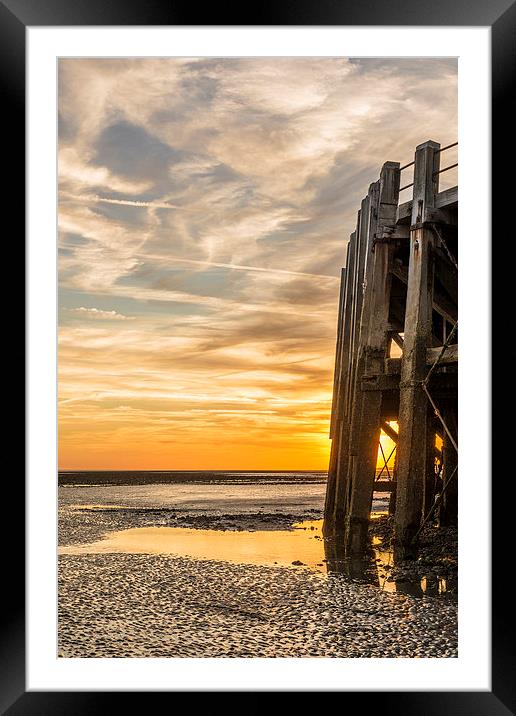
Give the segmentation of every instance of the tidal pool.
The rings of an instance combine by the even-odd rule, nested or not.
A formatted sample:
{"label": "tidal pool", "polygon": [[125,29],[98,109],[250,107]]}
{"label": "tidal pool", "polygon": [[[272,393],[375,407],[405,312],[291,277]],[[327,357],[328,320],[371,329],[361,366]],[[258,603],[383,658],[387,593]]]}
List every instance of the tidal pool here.
{"label": "tidal pool", "polygon": [[370,554],[364,560],[351,560],[344,557],[334,543],[324,540],[322,533],[322,519],[297,523],[289,530],[267,530],[243,531],[165,527],[147,527],[126,529],[108,533],[105,538],[88,544],[77,544],[59,547],[59,555],[107,554],[112,553],[153,554],[167,554],[195,559],[225,561],[238,564],[250,564],[296,568],[305,568],[321,573],[340,573],[349,577],[374,583],[384,591],[392,592],[399,591],[419,595],[426,593],[441,594],[446,591],[446,581],[436,577],[436,584],[431,583],[425,578],[419,583],[389,581],[389,572],[393,564],[392,552],[384,549],[378,538],[373,538]]}

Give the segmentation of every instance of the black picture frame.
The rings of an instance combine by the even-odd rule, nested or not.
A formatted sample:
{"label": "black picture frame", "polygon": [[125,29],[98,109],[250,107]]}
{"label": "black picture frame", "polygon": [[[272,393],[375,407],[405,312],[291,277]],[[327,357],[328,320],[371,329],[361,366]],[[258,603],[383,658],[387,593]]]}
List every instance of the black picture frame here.
{"label": "black picture frame", "polygon": [[[25,213],[24,191],[25,185],[25,50],[26,28],[35,26],[120,25],[279,25],[490,26],[492,35],[492,132],[493,186],[492,197],[493,235],[507,242],[511,237],[506,233],[513,222],[507,218],[507,186],[503,184],[503,165],[513,167],[514,144],[510,139],[514,130],[514,117],[512,83],[515,68],[516,4],[511,0],[435,0],[431,3],[420,0],[371,0],[367,3],[330,0],[287,2],[276,0],[264,0],[260,5],[246,8],[244,4],[231,2],[203,5],[203,9],[182,0],[0,0],[0,73],[3,103],[4,141],[17,149],[11,161],[3,192],[12,214],[19,218],[18,228]],[[493,484],[492,500],[494,529],[492,539],[492,691],[488,692],[344,692],[342,705],[349,708],[357,698],[362,709],[372,707],[384,713],[433,715],[504,716],[516,712],[514,626],[514,601],[506,583],[511,558],[505,487],[502,479]],[[155,696],[170,698],[169,693],[141,692],[75,692],[25,691],[25,579],[23,534],[17,534],[11,545],[4,541],[4,575],[9,575],[1,591],[4,601],[0,654],[0,711],[9,715],[105,713],[120,706],[120,699],[129,696],[132,707],[148,709]],[[17,459],[16,474],[9,475],[9,494],[4,508],[20,511],[25,502],[25,487],[21,475],[22,467]],[[24,344],[19,297],[11,328],[11,369],[17,365],[22,370],[21,348]],[[493,434],[492,455],[501,454],[510,442],[509,427],[500,425]],[[24,243],[16,230],[10,243],[14,246],[14,260],[19,267],[25,262]],[[493,316],[502,304],[493,297]],[[15,400],[24,403],[19,393]],[[19,385],[25,384],[21,375]]]}

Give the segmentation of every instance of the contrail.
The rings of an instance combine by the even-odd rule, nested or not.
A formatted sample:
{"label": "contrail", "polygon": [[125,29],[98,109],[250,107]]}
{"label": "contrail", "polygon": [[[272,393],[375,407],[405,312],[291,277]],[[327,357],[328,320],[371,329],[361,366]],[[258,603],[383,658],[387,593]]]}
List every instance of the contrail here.
{"label": "contrail", "polygon": [[131,206],[144,207],[162,208],[169,209],[174,209],[178,207],[176,206],[165,202],[153,201],[148,202],[135,200],[117,199],[110,198],[106,197],[96,196],[95,195],[94,200],[100,202]]}
{"label": "contrail", "polygon": [[131,206],[146,208],[155,208],[176,209],[178,207],[169,203],[157,201],[144,201],[124,199],[118,199],[96,195],[78,195],[68,194],[66,198],[89,202],[93,201],[98,202],[114,204],[118,205]]}
{"label": "contrail", "polygon": [[340,281],[340,277],[326,275],[272,268],[268,268],[246,265],[215,262],[207,260],[195,260],[171,256],[141,255],[143,260],[148,259],[153,259],[165,262],[177,262],[203,266],[209,266],[239,270],[270,273],[275,273],[283,275],[303,276],[306,277],[319,278],[335,282]]}

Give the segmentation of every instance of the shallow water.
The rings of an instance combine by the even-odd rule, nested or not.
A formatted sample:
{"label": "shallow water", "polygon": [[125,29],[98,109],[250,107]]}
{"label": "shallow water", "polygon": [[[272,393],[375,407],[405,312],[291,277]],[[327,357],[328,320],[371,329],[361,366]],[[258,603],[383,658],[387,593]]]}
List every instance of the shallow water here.
{"label": "shallow water", "polygon": [[[322,510],[326,486],[324,482],[284,483],[269,483],[258,480],[246,484],[232,483],[197,484],[193,483],[179,483],[136,485],[61,485],[59,489],[59,502],[61,507],[75,509],[107,508],[174,509],[191,513],[211,513],[240,514],[253,513],[261,510],[269,512],[296,512],[308,510]],[[388,493],[376,493],[372,509],[383,511],[388,503]]]}
{"label": "shallow water", "polygon": [[326,572],[324,564],[325,556],[321,532],[322,520],[299,523],[291,530],[244,531],[227,531],[183,528],[149,527],[123,530],[109,533],[106,538],[90,544],[73,545],[60,548],[60,554],[90,554],[121,553],[144,554],[170,554],[198,559],[219,560],[235,563],[257,564],[267,566],[292,566],[293,561],[302,561],[303,565],[315,570]]}
{"label": "shallow water", "polygon": [[446,592],[447,582],[443,577],[424,578],[418,583],[389,581],[389,572],[393,563],[392,552],[383,548],[378,538],[374,538],[370,555],[367,560],[351,560],[339,557],[322,535],[322,520],[312,520],[294,524],[292,530],[265,530],[243,531],[161,527],[132,528],[110,532],[103,539],[87,544],[76,544],[59,547],[59,555],[110,554],[136,554],[171,555],[196,559],[265,566],[279,566],[299,569],[306,568],[322,574],[339,573],[376,584],[383,591],[408,593],[418,597],[424,594],[440,595]]}

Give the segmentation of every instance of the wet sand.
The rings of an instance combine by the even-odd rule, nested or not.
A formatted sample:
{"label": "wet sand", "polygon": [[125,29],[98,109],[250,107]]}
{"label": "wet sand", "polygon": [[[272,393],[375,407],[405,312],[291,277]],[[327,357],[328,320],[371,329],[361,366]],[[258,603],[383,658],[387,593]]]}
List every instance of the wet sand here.
{"label": "wet sand", "polygon": [[[264,493],[243,501],[236,491],[234,501],[212,502],[205,495],[179,505],[171,498],[164,508],[162,494],[114,493],[88,488],[65,488],[61,496],[59,522],[59,656],[66,657],[348,657],[457,657],[457,606],[453,601],[401,592],[381,543],[371,562],[377,587],[337,572],[339,564],[323,561],[324,547],[320,533],[321,499],[311,485],[297,500],[282,488],[281,499],[264,499]],[[387,517],[378,521],[378,535],[388,530]],[[292,529],[301,521],[303,529]]]}
{"label": "wet sand", "polygon": [[340,575],[324,576],[305,567],[278,567],[238,564],[215,560],[197,560],[166,555],[118,554],[85,554],[80,556],[64,555],[59,558],[59,656],[64,657],[359,657],[455,657],[457,652],[456,605],[429,597],[415,598],[402,594],[383,591],[371,585],[355,582]]}

